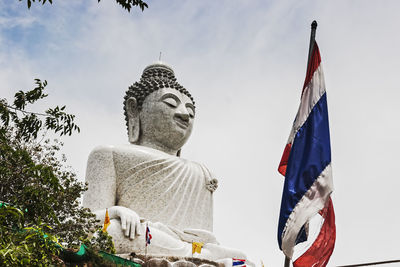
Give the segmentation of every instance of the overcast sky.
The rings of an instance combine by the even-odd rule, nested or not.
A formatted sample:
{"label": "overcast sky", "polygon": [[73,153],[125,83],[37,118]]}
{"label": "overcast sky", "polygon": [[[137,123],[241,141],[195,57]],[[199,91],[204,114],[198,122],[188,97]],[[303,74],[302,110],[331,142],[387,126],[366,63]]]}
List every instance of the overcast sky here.
{"label": "overcast sky", "polygon": [[321,53],[326,82],[331,134],[333,176],[335,188],[332,196],[336,214],[337,237],[336,246],[328,266],[394,259],[400,259],[399,171],[399,143],[400,87],[398,83],[400,72],[400,1],[345,0],[325,1],[254,0],[148,1],[149,8],[142,12],[138,10],[128,13],[111,1],[82,0],[54,1],[53,5],[33,4],[31,10],[27,10],[25,1],[0,1],[0,97],[11,99],[15,91],[33,89],[34,78],[47,79],[49,98],[36,107],[39,112],[46,107],[65,104],[70,112],[76,114],[81,133],[64,139],[67,157],[80,178],[84,180],[87,156],[94,147],[101,144],[121,144],[128,143],[122,106],[123,96],[129,85],[138,80],[144,68],[156,60],[162,50],[162,59],[174,68],[178,81],[190,91],[196,100],[196,119],[192,137],[183,149],[182,157],[205,163],[219,180],[219,187],[214,196],[214,233],[223,245],[243,249],[256,264],[263,260],[266,266],[282,266],[285,258],[279,249],[276,236],[283,180],[276,170],[296,113],[304,80],[311,22],[318,20],[317,39]]}

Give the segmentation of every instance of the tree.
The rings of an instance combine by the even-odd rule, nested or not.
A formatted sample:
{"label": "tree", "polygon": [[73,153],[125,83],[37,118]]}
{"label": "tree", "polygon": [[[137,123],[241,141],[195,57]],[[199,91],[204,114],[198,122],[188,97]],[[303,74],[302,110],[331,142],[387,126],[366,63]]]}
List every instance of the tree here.
{"label": "tree", "polygon": [[24,216],[23,212],[19,209],[3,203],[0,203],[0,264],[3,266],[48,266],[51,264],[55,264],[59,265],[62,261],[57,257],[60,248],[57,244],[57,237],[45,232],[48,227],[44,225],[38,226],[31,226],[23,227],[23,220]]}
{"label": "tree", "polygon": [[[113,246],[110,237],[105,234],[101,233],[101,244],[89,240],[89,236],[99,228],[95,216],[87,209],[80,206],[80,198],[83,192],[87,189],[85,184],[77,181],[76,176],[69,168],[64,166],[66,161],[65,155],[60,155],[62,143],[56,139],[52,141],[46,137],[49,132],[62,136],[70,135],[74,132],[79,132],[79,127],[74,123],[75,116],[65,112],[65,106],[46,109],[45,113],[36,113],[25,110],[31,105],[48,96],[44,92],[47,82],[36,79],[34,89],[26,92],[20,91],[15,94],[13,103],[9,104],[6,99],[0,99],[0,201],[9,203],[23,211],[23,216],[19,218],[0,220],[1,227],[18,229],[17,234],[10,238],[15,238],[14,242],[18,247],[23,240],[24,235],[18,234],[20,230],[30,227],[49,236],[56,236],[69,247],[77,247],[82,241],[94,248],[99,248],[113,253]],[[2,233],[0,244],[4,244],[5,237]],[[49,247],[49,254],[53,253],[53,248]],[[0,246],[0,250],[5,248]]]}
{"label": "tree", "polygon": [[[143,12],[144,10],[144,8],[148,8],[148,4],[141,0],[115,0],[116,2],[129,12],[133,7],[138,6]],[[52,4],[53,0],[37,0],[38,3],[42,3],[43,6],[46,2],[50,2],[48,3]],[[27,4],[29,10],[30,6],[31,8],[32,2],[36,2],[36,0],[27,0]],[[99,3],[102,0],[98,0]],[[18,0],[21,1],[23,0]]]}

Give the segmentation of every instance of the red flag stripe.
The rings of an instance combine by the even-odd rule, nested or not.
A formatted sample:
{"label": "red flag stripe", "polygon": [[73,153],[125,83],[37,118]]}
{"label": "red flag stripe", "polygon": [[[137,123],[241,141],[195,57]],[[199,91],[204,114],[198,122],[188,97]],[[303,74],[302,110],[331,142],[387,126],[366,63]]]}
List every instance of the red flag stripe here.
{"label": "red flag stripe", "polygon": [[320,214],[325,218],[324,223],[317,238],[309,249],[295,261],[293,263],[293,267],[324,267],[326,266],[333,251],[335,243],[336,236],[335,217],[333,206],[331,198],[329,198],[328,203],[325,207]]}
{"label": "red flag stripe", "polygon": [[285,147],[280,163],[278,168],[278,172],[284,176],[285,176],[288,162],[291,148],[291,144],[289,142]]}
{"label": "red flag stripe", "polygon": [[321,62],[321,58],[318,46],[316,42],[314,40],[314,44],[312,53],[310,61],[308,67],[305,80],[303,87],[302,94],[307,86],[310,82],[315,72],[319,66]]}

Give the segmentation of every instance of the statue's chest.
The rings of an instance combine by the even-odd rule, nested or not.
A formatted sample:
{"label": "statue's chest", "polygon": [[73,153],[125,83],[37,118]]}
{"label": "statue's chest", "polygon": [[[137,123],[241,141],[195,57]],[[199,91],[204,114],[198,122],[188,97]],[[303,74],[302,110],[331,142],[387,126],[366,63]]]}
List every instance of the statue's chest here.
{"label": "statue's chest", "polygon": [[117,194],[121,197],[130,192],[142,193],[150,191],[154,192],[165,193],[165,190],[170,191],[180,189],[184,186],[188,191],[192,188],[199,190],[206,188],[206,183],[210,178],[202,166],[196,163],[175,157],[149,157],[147,154],[141,157],[123,154],[114,157],[116,169],[117,185]]}
{"label": "statue's chest", "polygon": [[141,217],[179,227],[190,227],[206,229],[210,229],[213,221],[206,219],[207,223],[198,224],[193,218],[201,217],[206,218],[212,216],[212,193],[207,186],[207,182],[211,180],[210,175],[206,168],[199,164],[175,157],[159,157],[149,158],[142,157],[141,160],[124,156],[118,158],[114,157],[117,175],[117,205],[125,206],[137,212]]}

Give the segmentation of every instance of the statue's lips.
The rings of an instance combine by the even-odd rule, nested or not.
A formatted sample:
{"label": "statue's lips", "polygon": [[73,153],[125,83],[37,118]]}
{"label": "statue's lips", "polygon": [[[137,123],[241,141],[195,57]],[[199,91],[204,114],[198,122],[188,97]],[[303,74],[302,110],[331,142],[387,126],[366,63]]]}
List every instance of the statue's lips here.
{"label": "statue's lips", "polygon": [[187,129],[189,126],[189,121],[184,120],[176,116],[175,115],[174,120],[178,126],[184,129]]}

